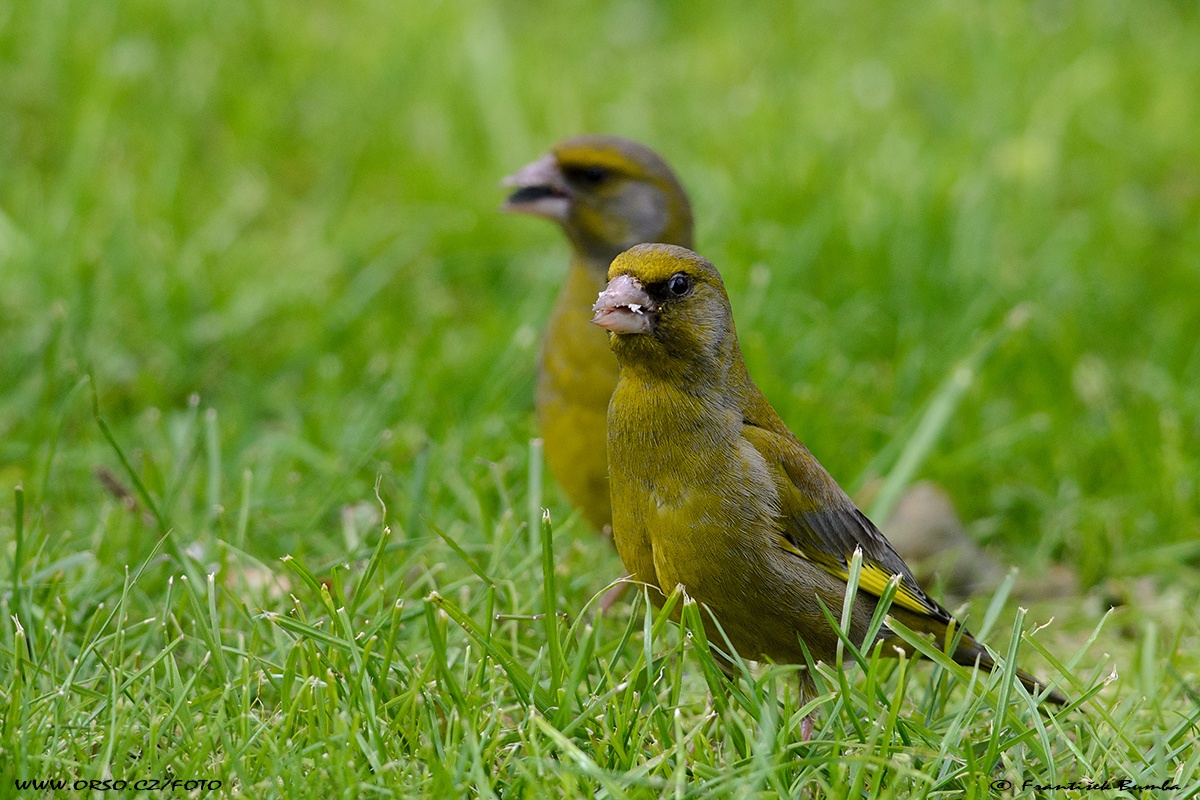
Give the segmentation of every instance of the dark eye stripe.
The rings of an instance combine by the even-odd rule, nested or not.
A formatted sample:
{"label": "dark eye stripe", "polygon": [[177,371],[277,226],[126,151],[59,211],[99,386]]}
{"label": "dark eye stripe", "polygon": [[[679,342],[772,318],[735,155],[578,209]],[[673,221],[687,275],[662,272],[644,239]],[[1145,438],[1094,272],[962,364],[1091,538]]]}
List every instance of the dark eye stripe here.
{"label": "dark eye stripe", "polygon": [[567,178],[572,182],[588,186],[596,186],[608,179],[611,173],[608,169],[598,166],[584,166],[582,167],[569,167],[564,169]]}

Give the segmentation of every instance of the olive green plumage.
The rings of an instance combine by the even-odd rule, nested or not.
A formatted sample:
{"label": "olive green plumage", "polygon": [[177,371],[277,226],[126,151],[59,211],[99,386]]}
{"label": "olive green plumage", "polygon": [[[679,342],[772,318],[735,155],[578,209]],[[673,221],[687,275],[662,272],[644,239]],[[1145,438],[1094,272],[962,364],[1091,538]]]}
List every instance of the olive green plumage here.
{"label": "olive green plumage", "polygon": [[636,243],[656,241],[692,246],[692,213],[686,192],[665,162],[653,150],[633,141],[612,136],[583,135],[560,142],[550,153],[504,180],[514,190],[503,207],[506,211],[544,217],[560,225],[570,243],[572,260],[547,325],[541,348],[535,402],[547,465],[569,500],[597,530],[604,530],[611,522],[606,454],[605,425],[608,403],[617,380],[617,366],[603,331],[589,324],[588,308],[605,285],[608,266],[615,256]]}
{"label": "olive green plumage", "polygon": [[[862,551],[861,585],[851,615],[851,635],[862,641],[879,595],[893,576],[900,577],[890,614],[911,629],[930,634],[941,646],[953,617],[923,591],[889,543],[782,421],[751,379],[740,352],[729,301],[717,270],[700,256],[680,247],[653,244],[636,246],[611,263],[608,287],[595,304],[595,323],[610,329],[610,345],[620,365],[620,378],[608,412],[608,442],[615,544],[633,579],[669,593],[680,584],[690,596],[708,606],[741,656],[784,663],[803,663],[802,639],[815,660],[833,660],[838,642],[817,600],[830,609],[842,608],[849,563],[856,548]],[[975,638],[965,631],[951,657],[961,664],[993,668],[994,661]],[[885,627],[880,636],[888,646],[908,646]],[[1028,673],[1016,672],[1031,692],[1043,689]],[[1060,704],[1064,698],[1052,690],[1047,699]]]}

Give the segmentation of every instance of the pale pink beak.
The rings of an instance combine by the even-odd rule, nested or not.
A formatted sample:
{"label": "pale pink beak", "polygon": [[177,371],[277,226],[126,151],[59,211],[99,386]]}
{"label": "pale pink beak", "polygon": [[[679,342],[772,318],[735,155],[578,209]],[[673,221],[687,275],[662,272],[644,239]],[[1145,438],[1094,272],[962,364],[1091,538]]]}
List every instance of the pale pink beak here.
{"label": "pale pink beak", "polygon": [[548,154],[522,168],[517,172],[503,179],[500,185],[515,188],[501,207],[503,211],[544,217],[561,222],[565,221],[570,214],[572,193],[554,154]]}
{"label": "pale pink beak", "polygon": [[643,334],[652,332],[656,321],[658,308],[637,279],[627,275],[618,275],[610,281],[605,290],[601,292],[592,309],[596,314],[591,321],[602,327],[619,334]]}

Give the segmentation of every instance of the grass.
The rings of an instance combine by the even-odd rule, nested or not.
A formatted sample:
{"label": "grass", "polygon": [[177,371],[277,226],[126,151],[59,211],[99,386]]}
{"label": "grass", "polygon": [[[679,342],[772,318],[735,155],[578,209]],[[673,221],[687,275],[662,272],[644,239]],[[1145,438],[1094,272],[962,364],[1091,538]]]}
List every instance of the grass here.
{"label": "grass", "polygon": [[[817,3],[747,12],[741,3],[577,4],[559,12],[522,4],[46,2],[0,4],[0,698],[0,796],[21,780],[213,780],[230,796],[553,796],[1078,797],[1077,791],[1021,788],[1089,780],[1173,781],[1181,798],[1200,788],[1200,629],[1189,601],[1200,584],[1200,143],[1200,17],[1185,3]],[[934,479],[953,497],[973,537],[1038,584],[1065,584],[1042,600],[1011,579],[970,607],[970,625],[999,653],[1058,683],[1081,709],[1046,717],[1003,675],[975,675],[949,664],[884,659],[844,642],[856,663],[845,671],[822,667],[818,698],[799,708],[791,666],[762,668],[729,685],[698,641],[701,610],[676,597],[690,635],[635,600],[598,616],[595,602],[622,567],[540,476],[530,408],[537,338],[567,256],[550,227],[497,215],[498,180],[560,138],[587,129],[619,132],[656,146],[678,170],[695,200],[699,248],[725,273],[750,370],[786,420],[849,490],[882,478],[884,507],[911,478]],[[799,719],[817,709],[816,742],[799,743]]]}

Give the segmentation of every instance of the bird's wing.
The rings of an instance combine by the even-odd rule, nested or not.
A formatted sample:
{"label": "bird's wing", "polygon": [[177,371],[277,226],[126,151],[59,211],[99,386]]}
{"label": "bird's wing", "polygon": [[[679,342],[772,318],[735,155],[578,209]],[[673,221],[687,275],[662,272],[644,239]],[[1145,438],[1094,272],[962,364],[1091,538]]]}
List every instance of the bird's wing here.
{"label": "bird's wing", "polygon": [[785,550],[809,561],[842,580],[848,580],[850,561],[856,548],[863,553],[858,587],[879,597],[893,576],[901,577],[892,603],[913,612],[949,622],[951,615],[921,589],[908,567],[876,527],[853,503],[811,453],[780,424],[771,426],[782,431],[759,426],[745,419],[742,435],[764,458],[775,481],[781,504],[780,546]]}

